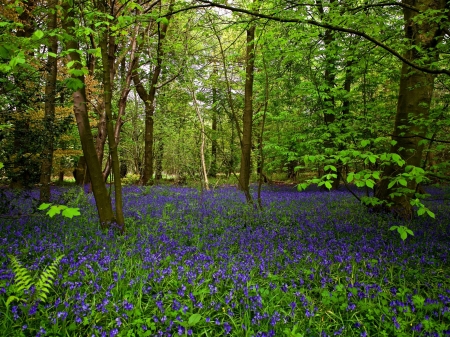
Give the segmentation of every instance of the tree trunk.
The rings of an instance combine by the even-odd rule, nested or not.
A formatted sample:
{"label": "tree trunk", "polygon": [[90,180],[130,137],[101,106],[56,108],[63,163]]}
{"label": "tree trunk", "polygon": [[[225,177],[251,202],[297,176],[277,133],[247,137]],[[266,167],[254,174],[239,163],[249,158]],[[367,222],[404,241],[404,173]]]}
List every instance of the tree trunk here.
{"label": "tree trunk", "polygon": [[[125,231],[125,226],[123,212],[122,189],[120,171],[120,165],[118,155],[117,144],[115,138],[111,102],[112,104],[112,86],[113,70],[110,68],[114,67],[114,57],[111,53],[111,41],[109,41],[109,29],[105,27],[99,44],[101,50],[103,70],[103,79],[104,101],[106,120],[106,125],[108,137],[108,142],[110,154],[110,160],[112,165],[112,169],[114,177],[116,216],[116,222],[120,229],[121,234]],[[101,8],[105,14],[106,12],[106,8]]]}
{"label": "tree trunk", "polygon": [[[87,109],[85,88],[84,83],[84,76],[80,76],[72,75],[72,78],[81,82],[83,86],[75,90],[73,94],[74,112],[80,137],[83,152],[89,172],[91,180],[93,193],[96,203],[100,224],[103,229],[107,229],[114,220],[114,216],[111,203],[111,200],[102,177],[101,167],[98,159],[94,144],[92,132],[90,127]],[[75,62],[73,68],[80,70],[82,65],[80,55],[76,52],[78,49],[78,44],[75,39],[75,25],[73,19],[74,13],[69,13],[70,9],[70,3],[66,0],[63,5],[65,14],[63,24],[63,29],[70,38],[66,43],[66,49],[72,50],[69,54],[70,60]]]}
{"label": "tree trunk", "polygon": [[[45,143],[42,157],[40,183],[40,202],[49,202],[50,196],[50,187],[51,179],[54,144],[53,126],[55,121],[55,104],[56,90],[57,68],[57,58],[49,55],[48,56],[46,67],[47,71],[45,91],[45,104],[44,108],[45,112],[44,118],[45,134]],[[48,28],[50,32],[56,28],[57,24],[57,8],[58,0],[50,0],[48,4],[49,8],[54,13],[49,13]],[[58,45],[57,36],[55,35],[49,37],[49,43],[48,52],[57,54]]]}
{"label": "tree trunk", "polygon": [[[335,99],[332,89],[336,86],[336,58],[334,55],[334,51],[330,50],[333,46],[335,39],[332,30],[326,29],[324,34],[325,56],[325,68],[324,77],[327,87],[325,91],[326,96],[324,100],[324,123],[330,135],[329,139],[325,140],[324,145],[329,148],[334,146],[333,141],[336,136],[333,128],[333,124],[336,120]],[[336,174],[337,178],[332,178],[332,185],[331,190],[335,190],[339,188],[340,178],[340,173],[332,170],[324,171],[324,174]],[[318,9],[322,18],[325,14],[322,5]],[[330,5],[334,3],[337,0],[330,0]]]}
{"label": "tree trunk", "polygon": [[192,89],[192,96],[194,104],[195,109],[200,123],[201,131],[200,157],[201,162],[202,184],[206,190],[209,190],[209,185],[206,165],[205,156],[205,144],[206,146],[205,128],[204,121],[199,108],[194,89]]}
{"label": "tree trunk", "polygon": [[[12,159],[15,174],[14,175],[11,180],[10,188],[19,188],[28,187],[30,183],[30,175],[26,167],[24,169],[23,154],[32,151],[28,151],[29,147],[26,140],[26,135],[28,134],[30,126],[28,120],[20,120],[15,123],[13,134],[14,138],[13,143],[13,154],[16,159]],[[23,25],[23,27],[17,30],[17,37],[22,38],[28,38],[32,36],[35,30],[34,26],[35,20],[32,14],[35,6],[35,0],[30,0],[22,3],[24,7],[23,11],[19,16],[19,20]]]}
{"label": "tree trunk", "polygon": [[[136,89],[140,98],[144,101],[145,107],[145,124],[144,143],[145,141],[144,150],[144,166],[143,173],[140,180],[140,185],[146,185],[153,179],[153,142],[154,122],[153,117],[155,109],[155,99],[158,80],[161,72],[163,56],[164,56],[163,43],[167,33],[168,25],[161,21],[158,24],[159,26],[158,33],[157,61],[155,66],[150,84],[150,89],[148,93],[143,86],[136,71],[133,76],[133,80],[136,86]],[[169,7],[169,13],[173,10],[174,0],[171,0]],[[171,16],[170,14],[165,17],[170,20]]]}
{"label": "tree trunk", "polygon": [[162,139],[162,137],[158,142],[157,150],[155,156],[155,180],[162,180],[162,164],[164,149],[164,143]]}
{"label": "tree trunk", "polygon": [[[117,147],[120,141],[120,135],[121,129],[125,122],[122,117],[125,115],[126,108],[128,95],[132,87],[130,87],[133,75],[133,71],[135,67],[137,60],[135,57],[136,45],[136,40],[138,31],[138,27],[137,27],[133,38],[131,43],[131,47],[130,62],[128,70],[126,74],[125,81],[124,85],[122,89],[118,104],[118,113],[117,120],[115,126],[114,133],[114,137]],[[105,168],[103,172],[103,177],[105,181],[109,175],[111,168],[111,162],[108,158]],[[121,66],[122,71],[125,71],[125,65]]]}
{"label": "tree trunk", "polygon": [[248,202],[251,204],[252,200],[249,189],[251,168],[252,131],[253,117],[253,92],[254,72],[255,50],[255,25],[253,25],[247,29],[246,63],[246,72],[244,106],[243,119],[243,128],[241,148],[241,160],[239,181],[240,188],[244,193]]}
{"label": "tree trunk", "polygon": [[[214,87],[212,90],[213,99],[212,120],[212,124],[211,157],[211,165],[209,173],[210,177],[216,177],[218,168],[217,163],[217,116],[218,114],[216,104],[217,106],[217,89]],[[216,68],[213,70],[216,72]]]}
{"label": "tree trunk", "polygon": [[[426,135],[426,126],[413,121],[422,119],[427,122],[429,116],[429,112],[433,91],[434,75],[422,72],[412,68],[404,63],[402,67],[394,130],[392,138],[397,142],[391,148],[391,153],[399,154],[406,163],[403,167],[393,163],[385,167],[382,180],[377,189],[376,197],[390,203],[390,209],[401,217],[407,219],[411,218],[413,210],[410,201],[413,196],[417,186],[416,181],[408,181],[406,188],[410,190],[400,196],[390,196],[396,186],[388,188],[389,179],[404,173],[405,167],[411,165],[420,167],[423,153],[423,145],[419,145],[420,138]],[[413,20],[419,13],[404,7],[405,31],[405,36],[411,45],[405,56],[409,61],[430,64],[437,59],[434,48],[443,36],[442,23],[430,18],[422,20]],[[446,6],[445,0],[417,0],[415,1],[407,1],[408,5],[414,6],[421,11],[430,10],[444,10]],[[423,50],[422,56],[415,48]]]}

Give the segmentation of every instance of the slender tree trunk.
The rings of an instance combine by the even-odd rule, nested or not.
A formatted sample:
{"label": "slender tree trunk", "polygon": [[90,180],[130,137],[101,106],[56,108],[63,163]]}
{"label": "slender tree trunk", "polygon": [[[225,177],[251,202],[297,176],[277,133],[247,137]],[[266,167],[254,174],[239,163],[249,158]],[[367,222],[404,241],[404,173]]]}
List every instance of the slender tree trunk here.
{"label": "slender tree trunk", "polygon": [[[104,107],[105,106],[106,123],[108,138],[108,142],[110,154],[110,160],[112,164],[112,169],[114,176],[115,197],[116,215],[116,222],[123,234],[125,227],[123,212],[122,189],[120,171],[120,165],[118,156],[117,145],[115,140],[113,120],[111,102],[112,104],[112,85],[111,81],[114,76],[111,68],[114,67],[114,57],[111,53],[109,34],[109,29],[104,27],[104,31],[102,34],[99,45],[101,50],[103,70]],[[106,7],[102,8],[105,14],[106,12]]]}
{"label": "slender tree trunk", "polygon": [[253,116],[253,94],[254,72],[255,50],[255,25],[248,27],[247,34],[246,59],[246,72],[244,105],[243,122],[243,129],[241,149],[241,157],[240,174],[239,178],[240,182],[240,187],[246,196],[247,202],[251,203],[252,200],[249,189],[251,169],[251,156],[252,138]]}
{"label": "slender tree trunk", "polygon": [[[412,165],[420,168],[423,152],[423,146],[418,142],[426,135],[427,127],[424,122],[421,126],[416,120],[428,121],[429,111],[433,92],[434,80],[434,75],[421,72],[403,64],[402,68],[394,129],[392,138],[397,142],[391,148],[391,153],[399,154],[406,164],[402,166],[394,164],[385,167],[382,180],[377,189],[376,197],[391,203],[390,209],[403,218],[408,219],[412,217],[412,208],[410,201],[418,184],[414,181],[408,181],[407,188],[411,191],[400,196],[390,196],[396,186],[388,187],[389,179],[403,173],[406,166]],[[431,65],[437,58],[435,47],[442,37],[444,24],[432,18],[421,20],[413,20],[419,13],[404,7],[405,29],[405,37],[412,44],[404,57],[413,62],[421,61]],[[443,10],[447,7],[445,0],[414,0],[406,2],[422,11],[429,10]],[[421,56],[415,47],[423,51]]]}
{"label": "slender tree trunk", "polygon": [[201,131],[200,157],[201,163],[202,181],[203,185],[206,190],[209,190],[209,186],[205,156],[205,144],[206,146],[205,128],[204,121],[199,108],[194,89],[192,89],[192,96],[194,104],[195,109],[200,123]]}
{"label": "slender tree trunk", "polygon": [[[146,185],[153,179],[153,144],[154,122],[153,117],[155,109],[155,100],[158,80],[161,72],[164,53],[163,44],[169,25],[159,21],[157,56],[156,64],[152,75],[149,92],[147,92],[140,81],[137,71],[134,73],[133,78],[138,94],[145,104],[145,126],[144,143],[145,141],[144,150],[144,169],[140,181],[140,185]],[[169,13],[173,10],[174,0],[171,0],[169,7]],[[165,17],[169,20],[172,18],[170,14]]]}
{"label": "slender tree trunk", "polygon": [[[135,67],[137,60],[135,57],[136,45],[136,41],[138,30],[138,26],[135,31],[135,34],[132,40],[131,45],[130,64],[125,78],[125,82],[123,87],[121,93],[118,104],[118,113],[117,120],[115,126],[114,133],[114,137],[117,147],[120,141],[120,135],[121,129],[124,123],[125,123],[122,117],[125,115],[126,108],[128,95],[132,87],[130,87],[133,75],[133,71]],[[111,162],[108,158],[105,168],[103,172],[103,177],[106,181],[111,169]],[[125,71],[125,65],[121,66],[122,71]]]}
{"label": "slender tree trunk", "polygon": [[[84,85],[73,93],[74,112],[78,128],[84,156],[86,161],[90,176],[94,195],[98,212],[100,224],[103,229],[109,228],[110,224],[114,221],[114,216],[110,198],[104,182],[102,178],[102,173],[101,168],[94,145],[93,137],[89,122],[86,100],[86,95],[84,83],[84,76],[78,76],[72,75],[72,78],[81,82]],[[72,50],[69,54],[70,60],[75,62],[73,68],[81,70],[81,60],[80,55],[76,52],[78,49],[78,44],[75,39],[75,25],[73,19],[73,15],[68,1],[66,0],[63,5],[65,14],[63,24],[64,29],[69,38],[66,43],[66,49]]]}
{"label": "slender tree trunk", "polygon": [[[28,187],[30,183],[30,176],[23,159],[23,154],[27,153],[29,146],[26,140],[26,136],[29,132],[30,124],[28,120],[17,120],[14,129],[13,134],[14,138],[13,143],[13,154],[16,159],[12,159],[15,174],[14,175],[11,180],[10,188],[19,188]],[[35,20],[32,14],[35,7],[35,0],[30,0],[23,3],[23,11],[19,16],[19,20],[24,26],[17,30],[17,37],[22,38],[28,38],[32,36],[35,30],[34,24]]]}
{"label": "slender tree trunk", "polygon": [[[47,72],[45,91],[45,104],[44,108],[45,112],[44,119],[46,144],[43,151],[42,156],[40,183],[40,202],[48,202],[50,198],[50,187],[51,179],[54,144],[53,126],[55,121],[56,81],[57,77],[57,58],[49,55],[48,56],[46,68]],[[50,10],[48,22],[48,29],[50,32],[56,28],[57,22],[57,8],[58,0],[50,0],[48,5]],[[55,35],[49,37],[49,43],[48,52],[56,54],[57,53],[58,45],[57,36]]]}
{"label": "slender tree trunk", "polygon": [[259,177],[257,198],[259,209],[263,209],[261,194],[262,185],[264,180],[264,172],[263,174],[264,165],[263,138],[267,112],[268,108],[269,96],[269,80],[267,70],[266,61],[263,55],[263,63],[265,75],[265,97],[263,115],[262,119],[261,124],[260,134],[258,148],[259,148],[258,171]]}
{"label": "slender tree trunk", "polygon": [[[210,169],[209,174],[212,177],[216,177],[218,168],[217,163],[217,122],[218,118],[217,105],[217,89],[215,87],[212,89],[213,99],[212,120],[212,124],[211,157],[211,165]],[[217,72],[217,68],[213,71]]]}
{"label": "slender tree trunk", "polygon": [[159,138],[157,149],[155,156],[155,180],[162,180],[162,168],[163,170],[162,164],[164,149],[164,143],[162,137],[160,140]]}

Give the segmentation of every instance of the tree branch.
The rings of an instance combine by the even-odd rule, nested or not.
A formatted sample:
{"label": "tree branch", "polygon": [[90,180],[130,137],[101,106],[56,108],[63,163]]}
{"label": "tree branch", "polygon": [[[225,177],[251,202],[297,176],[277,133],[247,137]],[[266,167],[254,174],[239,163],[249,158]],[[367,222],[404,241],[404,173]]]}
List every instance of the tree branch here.
{"label": "tree branch", "polygon": [[244,9],[221,4],[205,0],[196,0],[202,3],[207,4],[211,7],[215,7],[250,15],[256,17],[279,22],[292,23],[307,24],[311,25],[336,31],[339,31],[360,36],[387,51],[404,63],[418,70],[432,74],[446,74],[450,76],[450,70],[444,69],[432,69],[415,64],[404,57],[399,53],[390,47],[363,32],[348,28],[333,25],[312,20],[306,20],[291,18],[284,18],[260,13]]}

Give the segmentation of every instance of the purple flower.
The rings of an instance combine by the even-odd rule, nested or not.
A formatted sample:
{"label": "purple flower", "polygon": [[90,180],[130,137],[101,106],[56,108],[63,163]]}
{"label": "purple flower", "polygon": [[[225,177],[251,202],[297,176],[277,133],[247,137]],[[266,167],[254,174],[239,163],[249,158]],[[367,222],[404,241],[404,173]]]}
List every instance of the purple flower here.
{"label": "purple flower", "polygon": [[231,331],[232,329],[229,323],[228,322],[224,322],[223,327],[224,325],[225,334],[227,334],[228,335]]}
{"label": "purple flower", "polygon": [[344,327],[342,327],[342,328],[334,332],[334,334],[335,336],[340,335],[341,335],[344,329]]}
{"label": "purple flower", "polygon": [[392,319],[393,322],[396,329],[400,329],[400,324],[398,322],[396,317],[394,316]]}
{"label": "purple flower", "polygon": [[132,310],[134,306],[132,305],[134,304],[130,303],[126,300],[124,300],[123,303],[124,309],[128,311]]}

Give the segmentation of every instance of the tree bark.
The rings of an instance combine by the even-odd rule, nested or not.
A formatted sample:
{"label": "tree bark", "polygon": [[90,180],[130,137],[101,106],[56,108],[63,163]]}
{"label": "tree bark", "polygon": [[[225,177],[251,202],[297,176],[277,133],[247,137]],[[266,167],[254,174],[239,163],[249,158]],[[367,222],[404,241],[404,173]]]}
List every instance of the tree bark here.
{"label": "tree bark", "polygon": [[[416,181],[408,181],[406,188],[410,191],[400,196],[390,196],[396,186],[388,187],[390,179],[405,172],[405,166],[411,165],[420,167],[423,153],[423,145],[419,145],[420,137],[425,137],[427,129],[424,124],[420,125],[416,121],[422,119],[426,121],[429,117],[429,113],[432,96],[435,75],[419,71],[403,63],[401,75],[394,130],[392,138],[397,142],[391,148],[391,153],[399,154],[406,164],[402,166],[393,163],[385,167],[382,180],[378,186],[376,196],[380,199],[390,203],[390,209],[401,217],[407,219],[411,218],[413,209],[409,202],[413,196],[417,186]],[[438,59],[434,48],[443,36],[443,22],[437,22],[432,17],[421,20],[414,20],[418,13],[407,8],[403,8],[405,23],[404,29],[406,38],[410,43],[410,47],[404,56],[408,61],[415,62],[419,61],[429,64]],[[442,0],[413,0],[405,2],[423,11],[430,9],[443,11],[446,7],[446,2]],[[420,55],[416,48],[420,49],[424,52]]]}
{"label": "tree bark", "polygon": [[[214,87],[212,90],[213,99],[212,120],[212,124],[211,157],[211,166],[209,172],[210,177],[216,177],[218,168],[217,161],[217,146],[218,148],[217,139],[217,122],[218,118],[217,105],[217,88]],[[214,68],[214,72],[218,72],[216,68]]]}
{"label": "tree bark", "polygon": [[[101,167],[99,163],[89,122],[86,100],[86,95],[84,83],[84,76],[78,76],[72,75],[72,78],[79,80],[83,83],[83,87],[76,90],[73,94],[74,112],[80,137],[83,152],[89,172],[91,180],[93,193],[96,203],[100,224],[103,229],[107,229],[114,220],[114,214],[112,209],[111,200],[102,177]],[[80,70],[82,65],[80,55],[76,52],[78,49],[78,44],[75,39],[75,25],[73,19],[73,13],[68,13],[71,9],[68,1],[66,0],[63,5],[64,13],[63,28],[69,38],[66,43],[66,49],[72,50],[69,55],[70,60],[75,62],[73,67]]]}
{"label": "tree bark", "polygon": [[205,130],[205,126],[204,121],[199,108],[198,103],[194,89],[192,89],[192,96],[194,104],[194,107],[196,111],[198,119],[199,119],[201,130],[201,134],[200,155],[201,165],[202,179],[202,183],[203,187],[207,190],[209,190],[209,185],[206,165],[205,156],[205,147],[206,143]]}
{"label": "tree bark", "polygon": [[[120,141],[120,134],[122,127],[124,124],[123,116],[125,115],[127,100],[131,87],[130,87],[133,75],[133,71],[135,67],[137,60],[135,57],[136,45],[136,40],[138,31],[138,27],[137,27],[133,38],[131,44],[131,50],[129,67],[126,73],[125,82],[123,87],[121,93],[118,103],[118,114],[117,119],[114,130],[114,137],[117,147]],[[103,172],[103,177],[105,181],[110,173],[111,167],[111,162],[108,158],[105,168]],[[120,67],[125,71],[125,64]]]}
{"label": "tree bark", "polygon": [[155,180],[162,180],[162,172],[163,168],[162,163],[163,159],[164,147],[164,143],[162,138],[161,137],[158,141],[157,150],[155,156]]}
{"label": "tree bark", "polygon": [[[115,138],[112,111],[112,80],[114,77],[114,55],[110,53],[114,50],[110,47],[112,42],[110,39],[109,28],[105,27],[99,44],[101,50],[103,70],[103,81],[104,101],[106,120],[106,125],[108,137],[108,142],[110,154],[110,159],[114,176],[116,216],[116,222],[122,234],[125,230],[125,226],[123,213],[122,188],[121,184],[120,165],[118,155],[117,144]],[[103,5],[101,9],[106,15],[107,13],[105,4],[101,2]]]}
{"label": "tree bark", "polygon": [[[324,77],[327,87],[325,91],[326,96],[324,100],[324,123],[330,135],[328,139],[324,142],[325,147],[333,147],[333,140],[335,139],[336,135],[333,129],[334,128],[333,124],[336,120],[336,107],[334,94],[332,90],[336,85],[336,58],[331,49],[335,40],[332,30],[326,28],[324,36],[325,56],[325,66]],[[323,174],[336,174],[336,178],[332,178],[332,185],[331,190],[335,190],[339,188],[340,178],[340,171],[327,170]],[[320,16],[323,18],[325,14],[322,4],[319,7]],[[335,0],[330,0],[330,6],[337,1]],[[335,165],[336,169],[339,169],[339,165]]]}
{"label": "tree bark", "polygon": [[243,119],[243,127],[241,147],[241,160],[239,181],[240,183],[240,188],[244,193],[248,202],[251,204],[252,200],[249,189],[251,169],[251,158],[252,138],[253,116],[253,94],[254,72],[255,50],[255,32],[256,26],[252,25],[247,30],[246,61],[246,72],[244,106]]}
{"label": "tree bark", "polygon": [[[134,73],[133,78],[138,94],[144,102],[145,110],[144,153],[144,166],[143,173],[140,180],[140,185],[146,185],[153,179],[153,146],[154,122],[153,117],[155,109],[155,99],[158,80],[161,72],[164,53],[163,46],[163,42],[166,36],[168,28],[168,25],[163,22],[159,22],[157,56],[157,61],[151,79],[149,92],[147,93],[140,80],[137,72]],[[169,13],[173,10],[174,0],[171,0],[169,7]],[[171,17],[170,14],[165,17],[170,21]]]}
{"label": "tree bark", "polygon": [[[45,141],[44,150],[41,156],[42,160],[41,166],[40,187],[40,202],[48,202],[50,198],[50,187],[51,179],[54,144],[53,126],[55,121],[56,81],[57,77],[57,58],[49,55],[48,56],[46,67],[47,73],[45,91],[45,104],[44,109],[45,113],[44,117],[45,135]],[[57,27],[57,8],[58,0],[50,0],[48,4],[49,8],[48,30],[51,32]],[[56,54],[58,47],[57,35],[49,36],[49,41],[48,52]]]}

